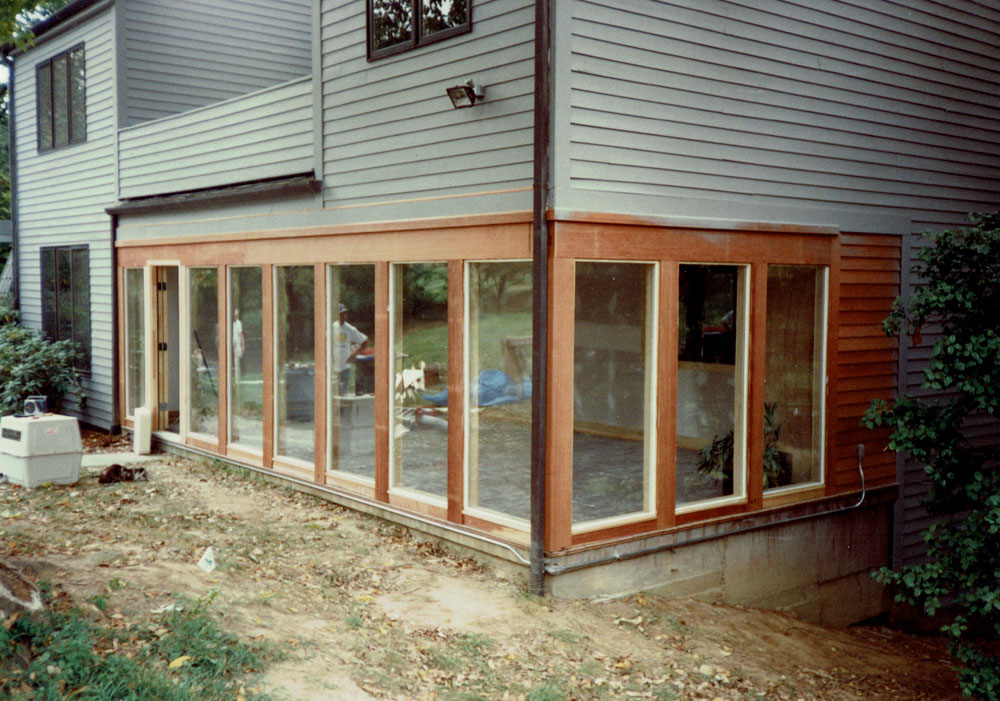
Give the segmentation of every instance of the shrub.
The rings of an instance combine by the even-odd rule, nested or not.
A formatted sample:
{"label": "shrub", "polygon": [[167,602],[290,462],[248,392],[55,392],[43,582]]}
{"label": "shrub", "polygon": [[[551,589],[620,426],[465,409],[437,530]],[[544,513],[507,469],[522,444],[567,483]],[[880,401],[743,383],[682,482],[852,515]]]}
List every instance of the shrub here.
{"label": "shrub", "polygon": [[919,344],[921,330],[934,323],[939,334],[927,366],[923,386],[935,391],[932,400],[901,396],[891,404],[875,401],[864,417],[868,427],[883,426],[891,428],[889,447],[924,463],[931,485],[927,508],[936,515],[936,523],[924,534],[928,562],[896,572],[883,568],[875,578],[896,588],[896,600],[922,607],[930,616],[947,606],[954,616],[942,630],[949,636],[963,694],[983,698],[1000,698],[1000,662],[995,641],[1000,640],[1000,468],[996,446],[981,445],[966,434],[969,418],[977,416],[997,417],[1000,405],[1000,231],[1000,213],[970,216],[971,227],[933,235],[914,266],[925,284],[917,289],[908,304],[898,299],[884,327],[889,334],[905,328]]}
{"label": "shrub", "polygon": [[85,398],[80,388],[78,375],[73,364],[76,351],[74,345],[68,341],[51,342],[36,332],[18,324],[18,313],[5,304],[0,303],[0,416],[9,415],[21,410],[25,398],[31,395],[47,395],[52,402],[69,391],[76,390],[78,399],[82,405]]}

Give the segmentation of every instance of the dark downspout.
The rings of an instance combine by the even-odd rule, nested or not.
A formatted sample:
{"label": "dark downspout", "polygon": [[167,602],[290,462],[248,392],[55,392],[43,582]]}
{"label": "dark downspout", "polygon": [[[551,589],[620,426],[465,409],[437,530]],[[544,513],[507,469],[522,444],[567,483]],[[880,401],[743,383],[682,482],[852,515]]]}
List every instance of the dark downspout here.
{"label": "dark downspout", "polygon": [[12,238],[10,257],[10,262],[12,270],[13,308],[19,310],[19,256],[17,210],[16,199],[16,150],[14,105],[15,107],[14,84],[14,61],[5,53],[3,58],[8,70],[8,91],[7,89],[9,171],[11,232]]}
{"label": "dark downspout", "polygon": [[530,498],[531,515],[529,591],[540,596],[544,594],[545,520],[547,429],[547,361],[549,236],[547,216],[547,198],[549,186],[550,70],[550,23],[549,0],[535,0],[534,120],[533,229],[533,310],[531,484]]}
{"label": "dark downspout", "polygon": [[112,294],[111,299],[112,331],[112,377],[111,381],[112,395],[112,410],[110,434],[117,435],[121,432],[119,400],[119,381],[118,370],[120,361],[118,351],[119,326],[118,319],[118,296],[117,251],[116,246],[118,219],[118,214],[111,214],[110,219],[111,275]]}

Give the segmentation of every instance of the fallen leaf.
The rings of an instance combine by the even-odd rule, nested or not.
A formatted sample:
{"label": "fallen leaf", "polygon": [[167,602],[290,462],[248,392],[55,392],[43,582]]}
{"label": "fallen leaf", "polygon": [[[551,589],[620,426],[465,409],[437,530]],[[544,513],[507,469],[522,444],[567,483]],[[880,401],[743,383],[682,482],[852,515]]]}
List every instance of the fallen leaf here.
{"label": "fallen leaf", "polygon": [[187,661],[191,659],[191,656],[187,655],[183,655],[176,658],[168,664],[168,668],[172,669],[176,669],[182,667]]}

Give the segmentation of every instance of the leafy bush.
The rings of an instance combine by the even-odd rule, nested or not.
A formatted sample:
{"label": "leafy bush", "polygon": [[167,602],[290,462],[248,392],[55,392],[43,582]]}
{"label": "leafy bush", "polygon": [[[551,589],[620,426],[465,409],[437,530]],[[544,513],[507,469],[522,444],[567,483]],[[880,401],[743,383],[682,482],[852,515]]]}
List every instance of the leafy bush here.
{"label": "leafy bush", "polygon": [[73,363],[76,352],[75,346],[69,341],[50,342],[38,333],[19,324],[17,312],[4,304],[0,304],[0,416],[5,416],[21,410],[25,398],[31,395],[47,395],[51,402],[69,391],[76,390],[78,399],[82,405],[85,398],[80,388],[78,375]]}
{"label": "leafy bush", "polygon": [[970,439],[965,430],[971,417],[985,415],[996,420],[1000,406],[1000,261],[1000,213],[970,216],[971,227],[937,234],[922,251],[915,269],[926,284],[916,290],[908,305],[898,299],[884,326],[889,335],[905,328],[919,344],[921,330],[933,324],[940,335],[933,348],[923,386],[936,392],[932,401],[902,395],[891,405],[883,401],[874,402],[864,417],[868,427],[883,426],[891,428],[890,447],[924,463],[932,486],[927,508],[936,515],[936,523],[924,534],[928,563],[894,572],[885,568],[875,575],[879,581],[896,586],[896,600],[922,607],[930,616],[947,606],[955,615],[942,630],[949,635],[963,694],[986,699],[1000,698],[1000,661],[996,642],[1000,639],[1000,468],[996,446],[985,446]]}

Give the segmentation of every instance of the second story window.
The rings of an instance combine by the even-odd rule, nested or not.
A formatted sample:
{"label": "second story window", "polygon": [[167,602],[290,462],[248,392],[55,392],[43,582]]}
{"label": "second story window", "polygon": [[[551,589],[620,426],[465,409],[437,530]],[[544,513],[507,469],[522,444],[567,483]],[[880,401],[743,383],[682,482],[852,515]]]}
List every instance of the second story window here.
{"label": "second story window", "polygon": [[393,54],[459,34],[471,31],[471,0],[367,0],[368,56],[370,60]]}
{"label": "second story window", "polygon": [[44,151],[86,141],[85,74],[84,46],[80,45],[37,65],[36,88],[38,120],[38,149]]}

